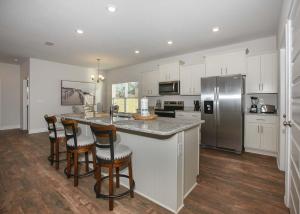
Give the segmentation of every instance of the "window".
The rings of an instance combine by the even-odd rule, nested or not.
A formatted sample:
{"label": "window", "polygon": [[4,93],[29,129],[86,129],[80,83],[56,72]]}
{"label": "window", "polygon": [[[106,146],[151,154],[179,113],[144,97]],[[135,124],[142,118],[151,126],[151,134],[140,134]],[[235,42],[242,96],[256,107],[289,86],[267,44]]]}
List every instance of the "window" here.
{"label": "window", "polygon": [[138,108],[138,82],[130,82],[126,83],[112,84],[112,104],[114,105],[118,105],[119,107],[119,112],[134,113],[136,113],[136,109]]}

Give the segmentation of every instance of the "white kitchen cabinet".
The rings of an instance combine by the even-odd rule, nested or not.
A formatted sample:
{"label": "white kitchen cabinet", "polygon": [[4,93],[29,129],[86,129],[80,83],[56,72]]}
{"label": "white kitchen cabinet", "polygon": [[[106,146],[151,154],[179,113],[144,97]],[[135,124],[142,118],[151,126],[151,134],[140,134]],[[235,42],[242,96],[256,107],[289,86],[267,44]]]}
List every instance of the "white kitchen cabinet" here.
{"label": "white kitchen cabinet", "polygon": [[159,81],[162,82],[175,81],[179,81],[180,77],[180,62],[173,62],[175,63],[171,63],[159,65]]}
{"label": "white kitchen cabinet", "polygon": [[206,57],[206,76],[221,76],[228,75],[241,74],[245,74],[246,72],[246,63],[245,52],[243,51],[240,51],[236,52],[219,55],[209,56]]}
{"label": "white kitchen cabinet", "polygon": [[278,82],[277,54],[275,53],[269,53],[271,54],[267,54],[256,56],[252,56],[247,58],[247,65],[246,88],[246,92],[249,93],[278,93],[278,87],[277,80]]}
{"label": "white kitchen cabinet", "polygon": [[205,64],[199,64],[195,65],[181,66],[180,71],[180,94],[183,95],[200,95],[201,91],[201,78],[204,77],[205,77]]}
{"label": "white kitchen cabinet", "polygon": [[159,74],[159,72],[157,71],[150,71],[152,72],[147,72],[143,73],[142,78],[142,95],[145,96],[157,96],[159,95],[158,88],[158,81],[157,77]]}
{"label": "white kitchen cabinet", "polygon": [[200,110],[199,112],[194,111],[196,112],[190,111],[177,111],[175,112],[175,116],[176,118],[189,119],[197,119],[201,120],[201,114]]}
{"label": "white kitchen cabinet", "polygon": [[276,156],[277,145],[278,141],[278,117],[269,115],[264,116],[258,115],[245,115],[245,144],[244,144],[246,152],[251,152],[268,155]]}

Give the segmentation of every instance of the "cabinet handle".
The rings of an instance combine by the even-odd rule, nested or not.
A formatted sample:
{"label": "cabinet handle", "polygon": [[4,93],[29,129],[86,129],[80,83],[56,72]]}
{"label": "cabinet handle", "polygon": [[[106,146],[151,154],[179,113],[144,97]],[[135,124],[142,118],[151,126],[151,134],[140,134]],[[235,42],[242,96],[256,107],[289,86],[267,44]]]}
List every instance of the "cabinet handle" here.
{"label": "cabinet handle", "polygon": [[259,92],[261,89],[261,84],[259,82]]}
{"label": "cabinet handle", "polygon": [[262,82],[262,90],[263,92],[264,85]]}
{"label": "cabinet handle", "polygon": [[221,67],[221,75],[223,75],[223,71]]}

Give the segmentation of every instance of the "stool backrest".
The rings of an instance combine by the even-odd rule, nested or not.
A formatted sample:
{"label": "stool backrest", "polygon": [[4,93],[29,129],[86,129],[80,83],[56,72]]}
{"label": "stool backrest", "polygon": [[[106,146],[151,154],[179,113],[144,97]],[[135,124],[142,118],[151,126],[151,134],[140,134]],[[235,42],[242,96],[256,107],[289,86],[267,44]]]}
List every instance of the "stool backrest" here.
{"label": "stool backrest", "polygon": [[114,142],[116,139],[116,127],[113,125],[107,125],[91,124],[90,126],[92,131],[95,142],[96,147],[101,148],[99,149],[108,148],[110,149],[111,161],[114,161]]}
{"label": "stool backrest", "polygon": [[74,142],[74,146],[76,150],[77,147],[77,138],[78,126],[78,122],[74,120],[68,119],[66,119],[62,118],[61,121],[64,127],[66,139],[68,142],[68,140],[73,138]]}
{"label": "stool backrest", "polygon": [[45,115],[44,116],[44,117],[47,123],[49,133],[54,132],[55,138],[57,138],[57,132],[55,123],[57,122],[57,118],[54,116],[48,116],[47,114]]}

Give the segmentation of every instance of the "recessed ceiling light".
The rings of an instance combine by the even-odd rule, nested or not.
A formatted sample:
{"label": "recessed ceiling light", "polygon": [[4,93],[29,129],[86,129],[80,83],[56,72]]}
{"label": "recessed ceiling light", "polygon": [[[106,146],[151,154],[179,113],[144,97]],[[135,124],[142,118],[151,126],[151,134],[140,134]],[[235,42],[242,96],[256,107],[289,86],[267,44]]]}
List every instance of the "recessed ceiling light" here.
{"label": "recessed ceiling light", "polygon": [[47,41],[46,40],[45,45],[50,46],[54,46],[54,43],[52,42]]}
{"label": "recessed ceiling light", "polygon": [[109,4],[111,5],[107,5],[107,10],[111,13],[117,12],[116,11],[116,6]]}
{"label": "recessed ceiling light", "polygon": [[81,29],[76,29],[76,33],[79,34],[83,34],[85,32]]}
{"label": "recessed ceiling light", "polygon": [[213,32],[217,32],[221,29],[218,27],[213,27],[212,30]]}
{"label": "recessed ceiling light", "polygon": [[134,52],[135,54],[139,54],[141,52],[139,50],[135,50]]}
{"label": "recessed ceiling light", "polygon": [[20,61],[16,58],[15,57],[13,61],[15,62],[17,62]]}
{"label": "recessed ceiling light", "polygon": [[170,39],[167,43],[168,45],[172,45],[173,43],[172,39],[171,41]]}

